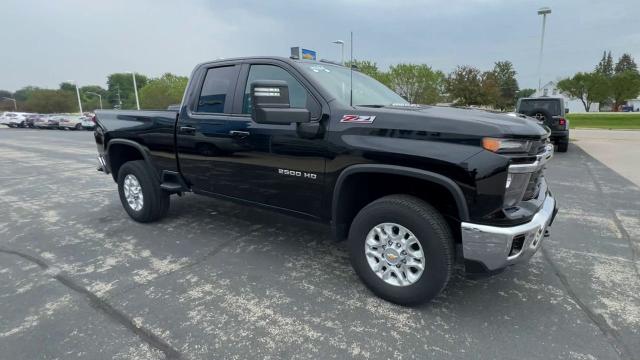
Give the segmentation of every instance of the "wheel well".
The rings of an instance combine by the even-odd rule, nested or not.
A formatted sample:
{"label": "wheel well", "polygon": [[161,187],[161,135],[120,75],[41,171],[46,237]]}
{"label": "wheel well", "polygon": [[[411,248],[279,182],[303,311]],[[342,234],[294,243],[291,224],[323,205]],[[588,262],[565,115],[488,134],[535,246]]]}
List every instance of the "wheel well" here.
{"label": "wheel well", "polygon": [[448,223],[457,242],[460,242],[460,219],[458,206],[451,192],[444,186],[434,182],[409,176],[381,173],[367,173],[363,172],[350,175],[343,181],[337,201],[334,221],[337,240],[342,240],[347,238],[351,223],[359,211],[368,204],[384,196],[395,194],[405,194],[414,196],[427,202],[441,213]]}
{"label": "wheel well", "polygon": [[131,146],[124,144],[113,144],[109,146],[108,152],[110,169],[115,182],[116,180],[117,182],[118,172],[121,166],[125,163],[129,161],[140,160],[144,160],[142,153],[137,149]]}

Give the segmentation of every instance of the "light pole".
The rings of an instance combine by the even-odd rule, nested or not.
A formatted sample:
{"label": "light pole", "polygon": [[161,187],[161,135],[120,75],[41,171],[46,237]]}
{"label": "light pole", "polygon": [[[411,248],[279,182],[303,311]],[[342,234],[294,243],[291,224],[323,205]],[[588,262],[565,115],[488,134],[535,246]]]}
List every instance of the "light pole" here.
{"label": "light pole", "polygon": [[140,110],[140,106],[139,101],[137,88],[136,81],[135,73],[133,72],[128,72],[132,74],[133,79],[133,83],[135,96],[137,108],[137,110]]}
{"label": "light pole", "polygon": [[14,105],[14,111],[17,111],[17,103],[15,99],[13,98],[3,97],[0,99],[6,100],[13,101]]}
{"label": "light pole", "polygon": [[99,97],[99,101],[100,109],[103,109],[101,95],[97,93],[93,92],[86,92],[87,94],[91,94]]}
{"label": "light pole", "polygon": [[541,90],[541,76],[542,78],[541,72],[542,66],[543,50],[544,40],[546,21],[546,16],[551,13],[551,8],[547,7],[543,7],[537,10],[537,14],[543,16],[542,25],[542,30],[541,35],[540,48],[538,66],[538,92],[542,91]]}
{"label": "light pole", "polygon": [[68,82],[74,84],[76,88],[77,97],[79,108],[80,113],[82,116],[83,112],[80,96],[79,89],[77,83],[73,80],[68,80]]}
{"label": "light pole", "polygon": [[340,40],[338,40],[331,42],[334,44],[336,44],[341,46],[341,64],[344,65],[344,41]]}

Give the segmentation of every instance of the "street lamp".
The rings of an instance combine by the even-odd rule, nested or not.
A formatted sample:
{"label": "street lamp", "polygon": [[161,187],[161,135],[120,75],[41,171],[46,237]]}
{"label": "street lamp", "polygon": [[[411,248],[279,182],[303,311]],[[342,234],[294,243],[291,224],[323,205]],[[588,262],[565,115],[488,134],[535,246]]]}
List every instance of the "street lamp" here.
{"label": "street lamp", "polygon": [[537,10],[537,14],[543,16],[542,25],[542,30],[541,35],[540,48],[538,66],[538,92],[542,91],[541,90],[541,72],[542,66],[543,50],[544,40],[546,21],[546,16],[552,12],[550,7],[543,7]]}
{"label": "street lamp", "polygon": [[338,40],[331,42],[334,44],[336,44],[341,46],[341,64],[344,65],[344,41],[340,40]]}
{"label": "street lamp", "polygon": [[101,95],[97,93],[93,92],[85,92],[88,94],[94,95],[99,97],[100,110],[101,109],[103,109],[101,97]]}
{"label": "street lamp", "polygon": [[79,108],[80,113],[82,116],[83,112],[80,96],[79,89],[77,83],[73,80],[67,80],[67,82],[74,84],[76,88],[77,97]]}
{"label": "street lamp", "polygon": [[137,108],[137,110],[140,110],[140,106],[139,101],[137,88],[136,81],[135,73],[133,72],[128,72],[126,73],[131,73],[133,78],[133,84],[135,96]]}
{"label": "street lamp", "polygon": [[0,99],[6,100],[13,101],[14,105],[14,111],[17,111],[17,103],[15,99],[13,98],[3,97]]}

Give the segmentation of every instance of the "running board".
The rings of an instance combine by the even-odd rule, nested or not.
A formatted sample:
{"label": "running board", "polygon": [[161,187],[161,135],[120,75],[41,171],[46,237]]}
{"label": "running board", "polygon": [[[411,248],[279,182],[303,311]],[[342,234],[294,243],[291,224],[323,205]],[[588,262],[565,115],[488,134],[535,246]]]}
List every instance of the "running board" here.
{"label": "running board", "polygon": [[183,180],[179,173],[173,171],[163,170],[162,174],[160,187],[164,190],[171,193],[178,193],[187,192],[191,191],[189,187]]}

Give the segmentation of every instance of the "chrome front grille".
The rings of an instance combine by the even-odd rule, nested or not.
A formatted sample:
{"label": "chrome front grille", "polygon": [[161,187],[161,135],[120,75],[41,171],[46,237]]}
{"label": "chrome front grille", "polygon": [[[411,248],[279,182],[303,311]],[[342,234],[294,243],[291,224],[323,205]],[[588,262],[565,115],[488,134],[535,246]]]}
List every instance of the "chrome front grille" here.
{"label": "chrome front grille", "polygon": [[[509,167],[509,176],[511,180],[511,186],[508,186],[505,192],[504,207],[510,207],[516,206],[520,201],[526,201],[539,197],[544,176],[544,170],[545,164],[553,157],[553,145],[546,139],[540,141],[533,147],[529,156],[528,162],[517,162],[512,159],[512,163]],[[520,156],[519,160],[524,159]]]}
{"label": "chrome front grille", "polygon": [[537,197],[540,189],[540,185],[543,177],[543,169],[541,169],[533,173],[532,173],[528,182],[525,189],[522,200],[527,201]]}

